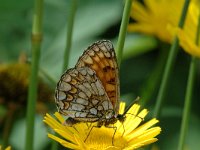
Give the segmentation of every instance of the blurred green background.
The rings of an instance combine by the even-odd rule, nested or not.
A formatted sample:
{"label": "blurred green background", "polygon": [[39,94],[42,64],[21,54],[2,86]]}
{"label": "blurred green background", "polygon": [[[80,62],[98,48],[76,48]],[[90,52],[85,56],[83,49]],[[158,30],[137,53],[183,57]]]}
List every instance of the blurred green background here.
{"label": "blurred green background", "polygon": [[[155,38],[137,33],[128,33],[126,38],[121,67],[120,72],[120,79],[121,99],[129,104],[139,95],[141,98],[141,103],[146,105],[144,107],[150,110],[149,119],[153,111],[163,69],[170,45],[161,42]],[[70,68],[74,66],[78,58],[87,47],[92,43],[98,40],[105,39],[111,40],[116,48],[116,45],[124,4],[122,0],[85,0],[83,1],[78,1],[78,6],[75,21],[69,65]],[[1,0],[0,9],[0,65],[18,63],[19,54],[25,53],[31,62],[31,37],[33,6],[33,1]],[[69,10],[69,0],[46,0],[44,6],[43,31],[43,39],[40,63],[40,68],[54,80],[57,81],[62,73],[62,69],[66,37],[67,17]],[[169,85],[168,92],[165,101],[159,125],[162,129],[162,133],[158,136],[159,140],[156,144],[162,150],[174,150],[177,148],[181,121],[182,112],[188,73],[190,58],[184,51],[180,50]],[[52,114],[56,111],[56,108],[53,99],[55,84],[50,84],[44,75],[40,74],[41,79],[48,88],[48,96],[43,95],[43,104],[48,108],[42,111],[37,111],[35,123],[35,142],[34,144],[35,150],[45,150],[50,148],[52,140],[47,138],[48,127],[43,124],[43,117],[46,112]],[[200,146],[199,140],[200,138],[200,100],[200,68],[198,65],[198,72],[194,91],[190,121],[185,149],[190,150],[198,150]],[[9,139],[9,144],[15,150],[23,150],[25,143],[25,122],[26,102],[23,102],[20,111],[15,112],[13,117],[12,128]],[[10,100],[0,94],[0,102],[2,101],[0,108],[0,144],[2,141],[5,121],[10,108],[8,104]],[[18,81],[10,81],[4,78],[0,80],[12,85],[12,83]],[[10,101],[17,104],[17,97]],[[17,92],[21,87],[12,90],[13,93]],[[1,90],[3,85],[0,81]],[[46,87],[41,89],[45,91]]]}

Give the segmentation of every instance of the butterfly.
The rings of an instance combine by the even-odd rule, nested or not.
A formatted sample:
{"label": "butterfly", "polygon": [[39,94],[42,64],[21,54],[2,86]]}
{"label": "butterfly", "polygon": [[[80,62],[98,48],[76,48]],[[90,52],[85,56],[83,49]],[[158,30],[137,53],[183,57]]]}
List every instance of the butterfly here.
{"label": "butterfly", "polygon": [[101,127],[102,125],[107,126],[110,124],[114,124],[117,120],[124,121],[125,116],[119,114],[119,99],[120,95],[119,86],[119,74],[117,60],[115,52],[113,45],[110,41],[106,40],[102,40],[94,43],[87,48],[79,59],[75,67],[68,70],[64,72],[56,86],[55,95],[55,101],[57,106],[58,112],[68,117],[64,124],[70,126],[80,122],[97,122],[97,126]]}

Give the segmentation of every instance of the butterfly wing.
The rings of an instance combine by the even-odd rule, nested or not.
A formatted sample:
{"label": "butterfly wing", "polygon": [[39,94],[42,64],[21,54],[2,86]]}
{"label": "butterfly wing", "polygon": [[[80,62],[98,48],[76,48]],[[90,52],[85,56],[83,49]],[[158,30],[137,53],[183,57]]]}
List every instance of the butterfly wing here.
{"label": "butterfly wing", "polygon": [[87,122],[93,122],[97,121],[103,117],[104,117],[104,120],[107,114],[108,116],[107,112],[113,112],[113,106],[109,100],[104,88],[98,78],[95,72],[91,69],[87,67],[82,67],[78,68],[74,68],[70,69],[67,71],[62,75],[60,80],[57,85],[55,94],[55,98],[58,109],[59,112],[72,118],[75,120]]}
{"label": "butterfly wing", "polygon": [[117,61],[115,53],[115,51],[111,42],[107,40],[104,40],[96,42],[87,48],[84,53],[79,59],[76,65],[76,68],[78,68],[86,66],[94,70],[97,76],[101,82],[113,106],[115,111],[115,115],[119,114],[118,113],[119,107],[119,95],[120,97],[119,85],[118,68]]}

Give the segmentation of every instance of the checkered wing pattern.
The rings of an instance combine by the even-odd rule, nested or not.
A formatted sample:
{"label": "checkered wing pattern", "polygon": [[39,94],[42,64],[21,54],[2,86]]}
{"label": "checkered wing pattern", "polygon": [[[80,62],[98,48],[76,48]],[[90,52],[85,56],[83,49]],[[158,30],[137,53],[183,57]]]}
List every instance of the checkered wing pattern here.
{"label": "checkered wing pattern", "polygon": [[75,67],[66,71],[62,76],[56,87],[55,98],[56,102],[59,112],[72,118],[77,121],[90,122],[109,120],[109,119],[114,117],[115,119],[118,114],[119,104],[119,90],[118,69],[117,65],[116,58],[113,46],[111,42],[106,40],[102,40],[95,43],[88,47],[83,54],[79,59]]}
{"label": "checkered wing pattern", "polygon": [[115,112],[118,113],[119,105],[119,94],[120,96],[119,86],[118,67],[115,52],[114,48],[111,42],[107,40],[103,40],[95,43],[88,47],[88,48],[84,53],[79,59],[78,63],[77,63],[76,67],[80,67],[87,66],[94,70],[96,72],[97,76],[101,82],[109,98],[109,99],[113,105]]}

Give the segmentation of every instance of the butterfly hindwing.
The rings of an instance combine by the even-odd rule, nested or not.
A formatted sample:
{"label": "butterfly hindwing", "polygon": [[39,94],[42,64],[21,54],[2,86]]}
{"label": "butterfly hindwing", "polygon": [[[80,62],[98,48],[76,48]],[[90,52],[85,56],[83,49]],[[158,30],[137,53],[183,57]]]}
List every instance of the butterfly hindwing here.
{"label": "butterfly hindwing", "polygon": [[94,71],[88,67],[77,67],[79,68],[74,68],[70,69],[63,74],[60,80],[57,85],[55,97],[57,105],[59,112],[70,117],[75,119],[75,120],[87,122],[92,122],[97,121],[103,117],[105,117],[107,112],[113,110],[113,106],[109,99],[101,82],[97,76],[95,71]]}

